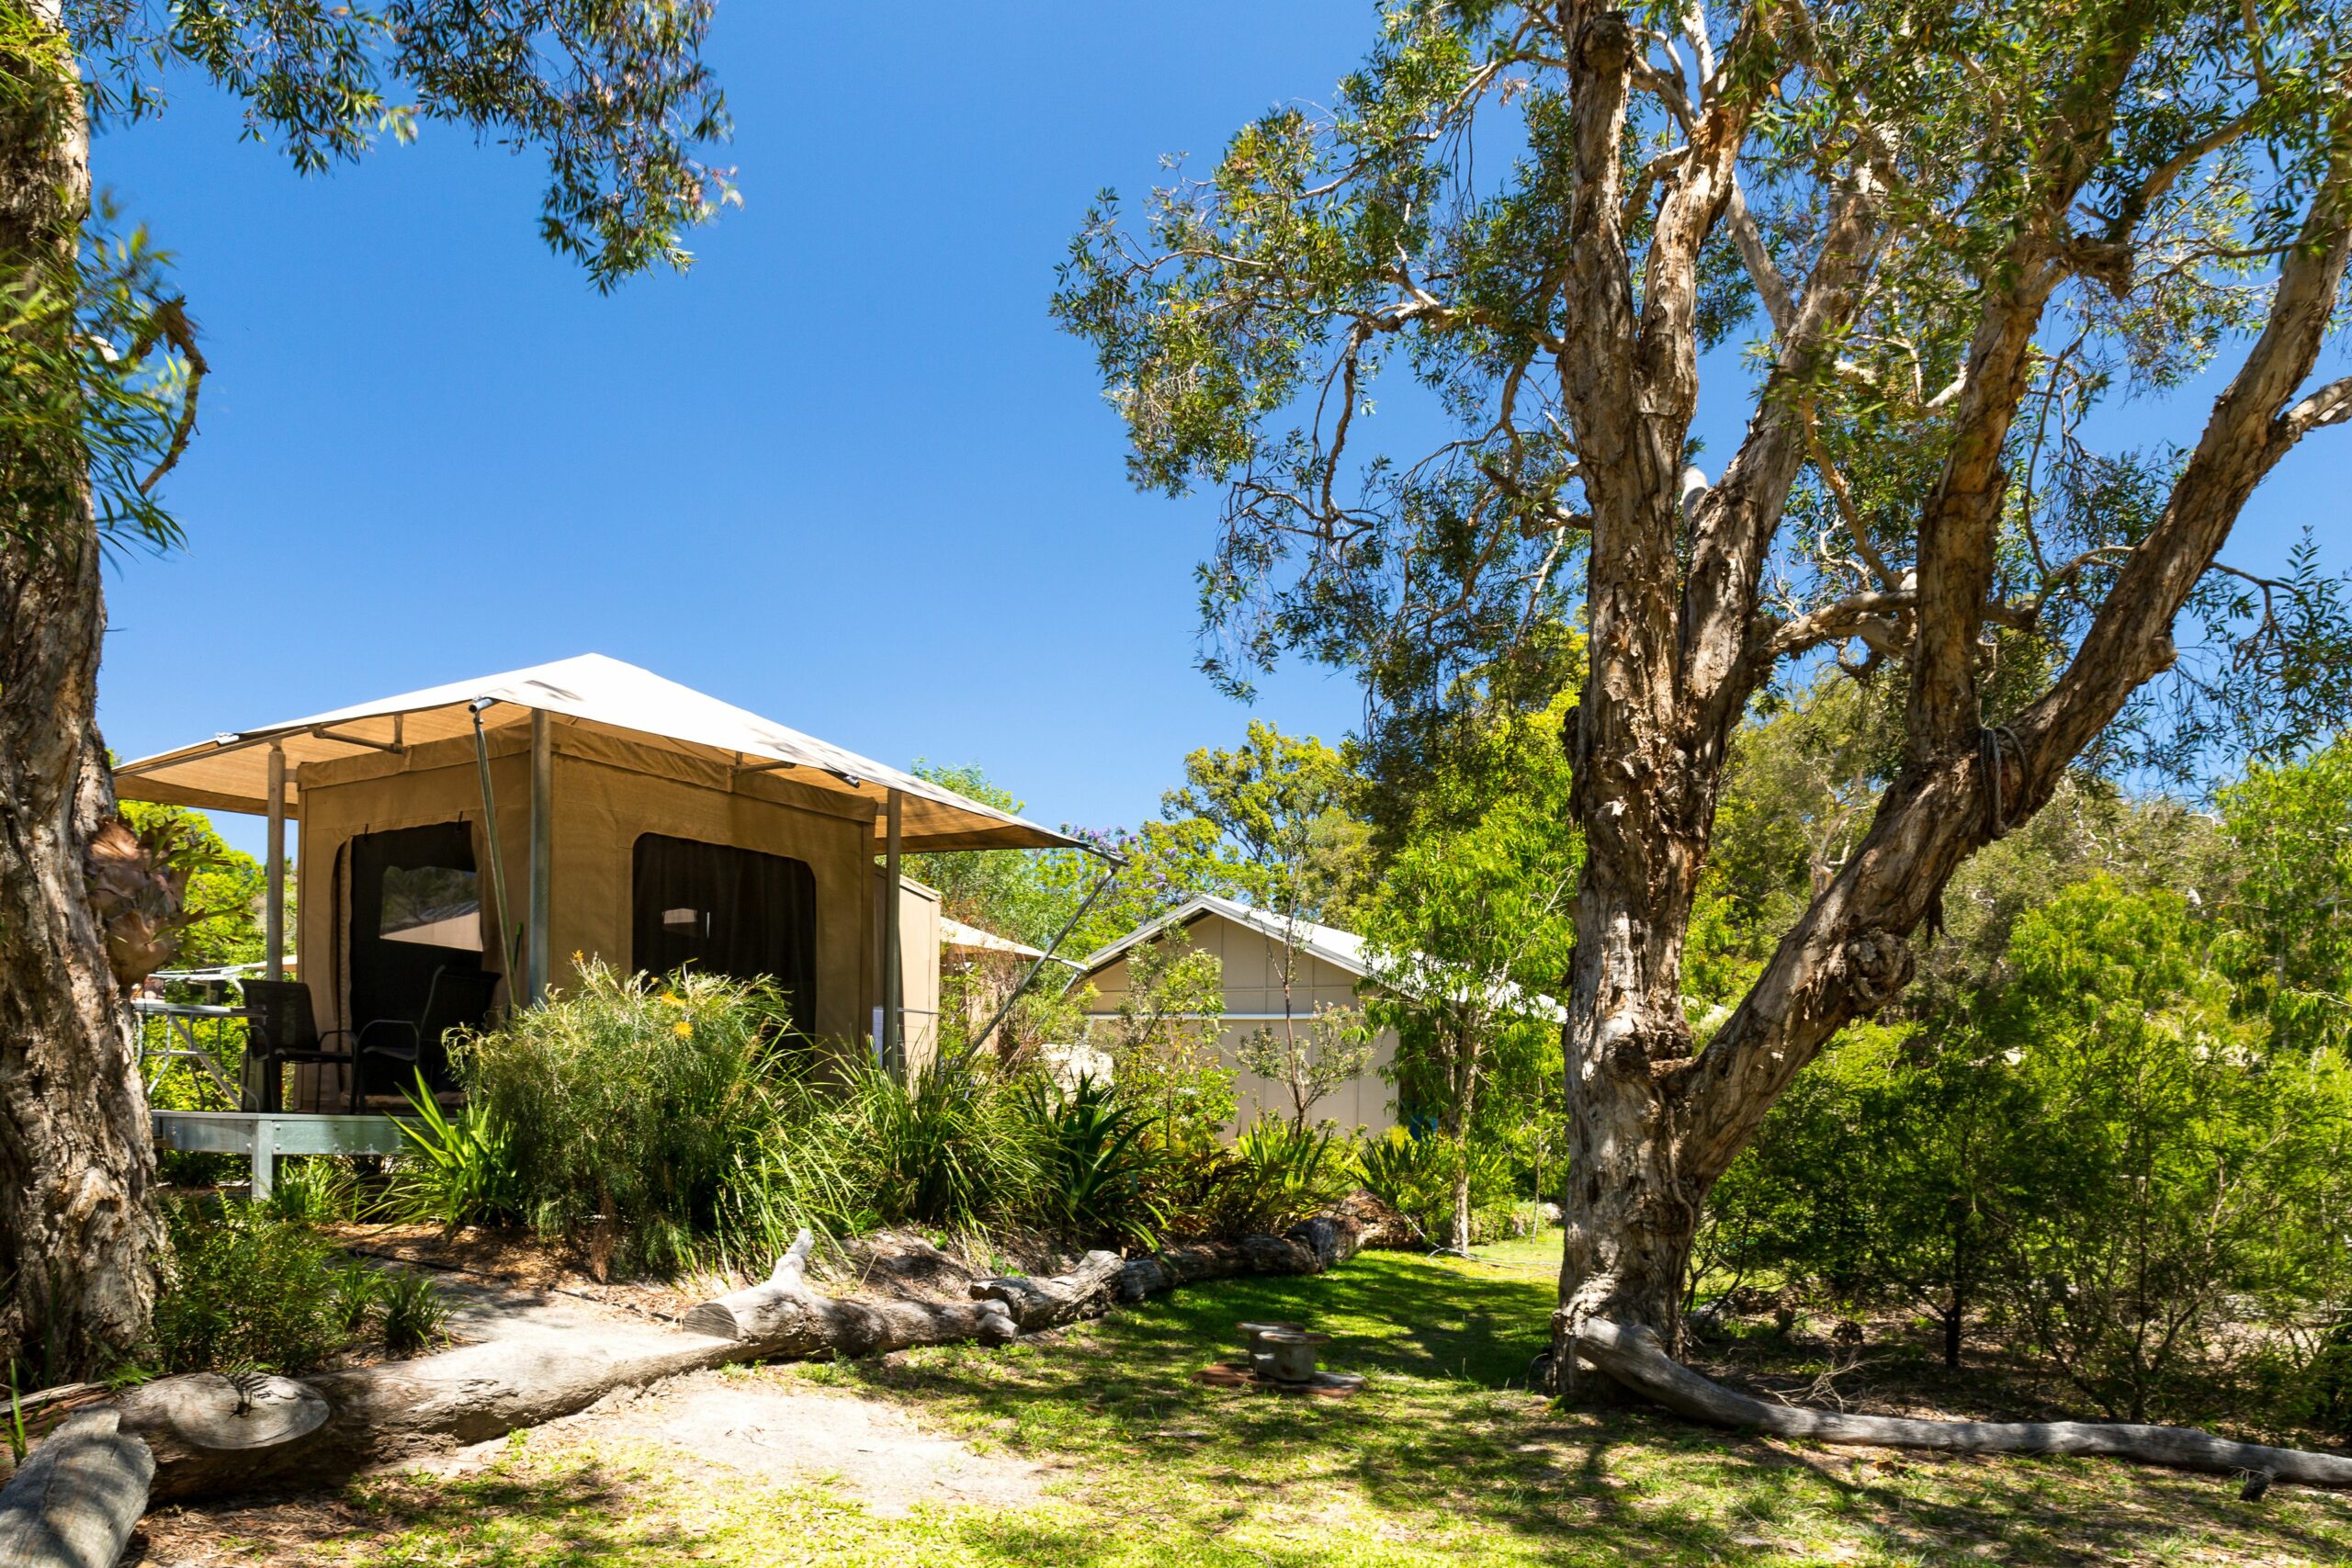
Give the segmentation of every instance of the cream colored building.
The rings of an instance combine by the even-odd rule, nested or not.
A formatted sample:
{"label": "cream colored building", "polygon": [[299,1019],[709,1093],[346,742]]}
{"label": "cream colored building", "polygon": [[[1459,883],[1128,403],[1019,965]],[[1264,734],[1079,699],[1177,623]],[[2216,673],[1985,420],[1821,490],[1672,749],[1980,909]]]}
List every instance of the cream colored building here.
{"label": "cream colored building", "polygon": [[[1294,1110],[1287,1087],[1240,1069],[1236,1053],[1244,1037],[1261,1026],[1281,1029],[1286,1017],[1304,1026],[1320,1006],[1359,1007],[1371,973],[1362,937],[1332,927],[1281,918],[1232,900],[1204,894],[1083,959],[1080,979],[1096,988],[1088,1017],[1100,1022],[1114,1019],[1130,988],[1130,958],[1137,948],[1181,930],[1193,948],[1216,954],[1222,967],[1226,1026],[1219,1042],[1227,1065],[1237,1074],[1237,1130],[1262,1111],[1288,1118]],[[1394,1064],[1397,1040],[1393,1029],[1378,1032],[1366,1067],[1317,1105],[1309,1115],[1377,1134],[1396,1123],[1393,1088],[1381,1074]],[[1286,950],[1291,954],[1287,997],[1283,983]]]}

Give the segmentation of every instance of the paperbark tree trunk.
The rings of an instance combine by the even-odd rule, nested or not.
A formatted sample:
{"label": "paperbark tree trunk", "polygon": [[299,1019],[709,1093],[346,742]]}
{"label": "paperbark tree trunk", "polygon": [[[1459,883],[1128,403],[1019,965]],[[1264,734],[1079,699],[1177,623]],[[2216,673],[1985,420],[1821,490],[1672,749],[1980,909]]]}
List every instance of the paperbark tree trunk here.
{"label": "paperbark tree trunk", "polygon": [[[2283,250],[2267,319],[2176,479],[2160,520],[2121,558],[2066,668],[2040,698],[1991,729],[1977,660],[1986,625],[2040,610],[1990,604],[2005,452],[2047,301],[2083,258],[2067,238],[2075,199],[2109,147],[2115,105],[2152,21],[2145,6],[2105,12],[2056,90],[2027,175],[2036,213],[1985,271],[1975,326],[1952,397],[1944,466],[1920,505],[1916,582],[1882,571],[1878,589],[1782,619],[1758,591],[1787,496],[1809,457],[1804,398],[1875,263],[1888,152],[1866,133],[1797,299],[1775,290],[1776,361],[1746,435],[1714,484],[1680,468],[1697,400],[1697,256],[1730,204],[1732,174],[1758,97],[1727,62],[1686,128],[1687,143],[1658,195],[1637,286],[1629,260],[1623,144],[1640,46],[1629,17],[1597,5],[1565,7],[1576,159],[1573,220],[1561,262],[1568,311],[1555,361],[1589,511],[1589,673],[1570,727],[1576,818],[1587,845],[1564,1041],[1569,1150],[1554,1364],[1565,1393],[1577,1389],[1577,1346],[1645,1332],[1679,1355],[1684,1278],[1702,1203],[1779,1097],[1838,1029],[1892,1002],[1912,976],[1909,939],[1956,866],[2043,807],[2077,757],[2174,656],[2169,629],[2260,479],[2306,433],[2352,416],[2352,379],[2305,391],[2352,247],[2352,121],[2330,122],[2335,151],[2297,244]],[[1908,690],[1903,761],[1863,839],[1781,941],[1736,1011],[1700,1049],[1682,1013],[1679,964],[1732,739],[1750,697],[1785,660],[1856,637],[1871,615],[1899,633]],[[1726,55],[1769,56],[1777,32],[1745,22]]]}
{"label": "paperbark tree trunk", "polygon": [[[48,1383],[95,1372],[143,1342],[149,1329],[163,1236],[151,1190],[153,1164],[146,1107],[99,928],[87,903],[84,850],[115,807],[106,756],[94,717],[103,622],[100,547],[85,483],[68,440],[59,472],[29,472],[24,452],[9,454],[17,487],[0,504],[0,1351]],[[36,0],[26,26],[0,33],[8,95],[0,103],[0,274],[19,288],[70,284],[88,201],[86,119],[56,0]],[[51,318],[43,331],[70,331],[71,320]]]}

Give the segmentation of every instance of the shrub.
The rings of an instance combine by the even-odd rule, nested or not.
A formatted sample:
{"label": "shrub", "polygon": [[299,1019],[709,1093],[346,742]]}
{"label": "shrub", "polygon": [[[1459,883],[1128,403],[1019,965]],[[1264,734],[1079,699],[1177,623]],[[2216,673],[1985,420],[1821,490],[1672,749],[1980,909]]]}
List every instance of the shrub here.
{"label": "shrub", "polygon": [[1355,1184],[1351,1143],[1329,1124],[1304,1130],[1277,1116],[1259,1117],[1230,1147],[1204,1142],[1176,1152],[1169,1161],[1159,1197],[1174,1229],[1195,1236],[1228,1238],[1256,1234],[1276,1234],[1338,1198]]}
{"label": "shrub", "polygon": [[1699,1260],[1733,1282],[1752,1270],[1811,1283],[1838,1302],[1892,1301],[1932,1313],[1956,1361],[1968,1317],[1991,1307],[2009,1345],[2042,1358],[2086,1403],[2113,1419],[2208,1419],[2246,1412],[2295,1421],[2325,1385],[2330,1364],[2303,1347],[2344,1312],[2346,1258],[2341,1240],[2352,1138],[2352,1071],[2335,1050],[2278,1046],[2263,1017],[2247,1013],[2214,957],[2211,924],[2171,893],[2137,894],[2094,876],[2018,919],[2007,945],[2005,979],[1939,1027],[1851,1026],[1773,1110],[1758,1139],[1713,1192]]}
{"label": "shrub", "polygon": [[387,1206],[395,1218],[410,1224],[437,1223],[450,1233],[468,1224],[495,1224],[520,1218],[524,1204],[523,1184],[506,1124],[486,1105],[470,1105],[453,1119],[444,1113],[419,1073],[415,1091],[406,1093],[412,1116],[396,1123],[410,1150],[396,1168]]}
{"label": "shrub", "polygon": [[1363,1185],[1408,1219],[1432,1247],[1452,1231],[1454,1181],[1465,1157],[1470,1165],[1473,1243],[1511,1235],[1514,1201],[1509,1151],[1475,1143],[1466,1146],[1435,1134],[1417,1134],[1406,1126],[1396,1126],[1380,1138],[1364,1142],[1356,1154],[1356,1173]]}
{"label": "shrub", "polygon": [[356,1207],[356,1179],[347,1163],[333,1156],[310,1156],[280,1160],[268,1202],[269,1213],[277,1219],[296,1224],[315,1224],[351,1218]]}
{"label": "shrub", "polygon": [[882,1217],[948,1226],[975,1226],[1035,1212],[1044,1185],[1032,1120],[1024,1113],[1018,1092],[992,1078],[951,1064],[925,1067],[904,1083],[872,1066],[858,1074],[841,1112],[845,1151]]}
{"label": "shrub", "polygon": [[381,1293],[381,1326],[387,1349],[402,1356],[424,1348],[442,1330],[447,1317],[447,1305],[432,1281],[421,1274],[403,1274],[384,1277]]}
{"label": "shrub", "polygon": [[353,1262],[333,1269],[330,1284],[331,1311],[337,1328],[347,1338],[356,1337],[366,1328],[368,1317],[384,1298],[386,1279],[379,1270],[363,1263]]}
{"label": "shrub", "polygon": [[848,1189],[820,1136],[798,1151],[781,1140],[813,1122],[802,1042],[789,1032],[789,1006],[771,987],[684,971],[664,981],[640,984],[595,961],[581,966],[576,988],[514,1014],[497,1028],[462,1043],[457,1054],[484,1138],[503,1142],[515,1210],[543,1234],[586,1236],[605,1216],[622,1266],[670,1270],[718,1255],[772,1258],[802,1223],[824,1225],[849,1207]]}
{"label": "shrub", "polygon": [[164,1205],[172,1258],[154,1314],[156,1348],[163,1371],[175,1372],[233,1367],[297,1374],[315,1369],[348,1339],[335,1296],[339,1276],[330,1262],[334,1249],[303,1228],[254,1206],[182,1200]]}
{"label": "shrub", "polygon": [[1037,1153],[1043,1216],[1049,1225],[1080,1244],[1154,1246],[1166,1217],[1148,1190],[1161,1159],[1146,1136],[1154,1121],[1150,1110],[1124,1100],[1114,1087],[1083,1076],[1067,1094],[1042,1074],[1023,1084],[1018,1101]]}

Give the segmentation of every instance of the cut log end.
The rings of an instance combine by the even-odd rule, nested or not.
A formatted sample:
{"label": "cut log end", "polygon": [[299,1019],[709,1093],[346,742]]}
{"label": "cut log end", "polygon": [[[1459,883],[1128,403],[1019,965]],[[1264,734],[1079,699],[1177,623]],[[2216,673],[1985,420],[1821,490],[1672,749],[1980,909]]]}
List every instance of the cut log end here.
{"label": "cut log end", "polygon": [[283,1377],[201,1373],[159,1381],[138,1392],[142,1425],[157,1422],[175,1439],[192,1449],[220,1451],[270,1448],[302,1438],[323,1425],[331,1413],[325,1401],[308,1384]]}

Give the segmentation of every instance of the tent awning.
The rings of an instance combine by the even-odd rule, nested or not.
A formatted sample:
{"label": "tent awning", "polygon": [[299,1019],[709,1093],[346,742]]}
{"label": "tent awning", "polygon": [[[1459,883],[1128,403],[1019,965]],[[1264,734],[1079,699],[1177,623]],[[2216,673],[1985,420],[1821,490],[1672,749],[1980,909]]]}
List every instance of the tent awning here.
{"label": "tent awning", "polygon": [[553,721],[657,745],[747,773],[769,773],[799,784],[884,805],[892,790],[901,793],[901,842],[910,850],[1085,847],[1078,840],[961,795],[951,790],[834,746],[616,660],[588,654],[539,666],[422,690],[293,720],[217,735],[211,740],[122,764],[114,771],[118,794],[126,798],[258,814],[267,810],[268,754],[273,746],[282,750],[288,771],[287,815],[300,816],[299,768],[304,764],[393,751],[471,736],[473,704],[487,700],[481,720],[487,730],[528,724],[533,710],[547,712]]}

